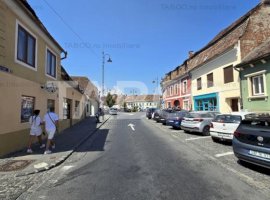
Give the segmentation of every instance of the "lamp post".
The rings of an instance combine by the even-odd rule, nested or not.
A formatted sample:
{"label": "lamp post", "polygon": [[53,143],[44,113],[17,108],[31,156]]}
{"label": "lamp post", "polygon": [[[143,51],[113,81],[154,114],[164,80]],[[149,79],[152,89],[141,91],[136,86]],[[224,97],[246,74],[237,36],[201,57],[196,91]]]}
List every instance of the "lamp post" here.
{"label": "lamp post", "polygon": [[[159,95],[160,95],[159,90],[159,83],[160,85],[159,79],[157,76],[152,82],[154,85],[156,82],[157,85],[156,90],[156,94]],[[159,107],[161,108],[162,101],[162,97],[161,96],[157,99],[159,99]]]}
{"label": "lamp post", "polygon": [[[105,55],[104,51],[102,51],[102,89],[101,93],[102,92],[101,96],[104,97],[104,71],[105,61],[105,57],[108,56],[108,58],[107,62],[111,63],[112,61],[109,54],[106,53]],[[102,102],[102,107],[104,112],[104,102]],[[103,121],[104,119],[104,114],[103,116]]]}
{"label": "lamp post", "polygon": [[159,94],[159,78],[157,77],[152,81],[153,85],[155,82],[157,84],[156,93]]}

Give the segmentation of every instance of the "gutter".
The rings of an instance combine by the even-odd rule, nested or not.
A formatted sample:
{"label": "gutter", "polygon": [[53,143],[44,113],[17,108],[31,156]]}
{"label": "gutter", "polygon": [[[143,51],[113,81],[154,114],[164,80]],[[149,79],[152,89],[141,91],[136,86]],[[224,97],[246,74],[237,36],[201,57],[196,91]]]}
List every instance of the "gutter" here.
{"label": "gutter", "polygon": [[241,70],[238,69],[234,66],[233,68],[237,71],[239,72],[240,86],[240,110],[243,110],[243,102],[242,95],[243,97],[242,90],[242,85],[241,74]]}

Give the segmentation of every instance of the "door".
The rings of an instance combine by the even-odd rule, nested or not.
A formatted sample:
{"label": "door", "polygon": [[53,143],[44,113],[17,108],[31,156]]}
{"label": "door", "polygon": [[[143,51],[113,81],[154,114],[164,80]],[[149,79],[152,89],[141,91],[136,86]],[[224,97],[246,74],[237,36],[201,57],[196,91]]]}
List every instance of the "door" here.
{"label": "door", "polygon": [[235,112],[239,111],[238,104],[238,99],[231,99],[231,109],[234,113]]}
{"label": "door", "polygon": [[205,101],[204,103],[203,101],[203,109],[204,111],[208,111],[209,109],[209,101]]}

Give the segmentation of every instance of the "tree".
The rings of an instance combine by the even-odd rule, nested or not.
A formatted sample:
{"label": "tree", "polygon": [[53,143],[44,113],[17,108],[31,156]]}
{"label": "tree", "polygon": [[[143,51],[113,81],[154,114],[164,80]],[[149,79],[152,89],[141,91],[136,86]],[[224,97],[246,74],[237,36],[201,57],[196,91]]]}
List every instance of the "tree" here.
{"label": "tree", "polygon": [[127,103],[125,101],[123,104],[123,107],[126,111],[127,105]]}
{"label": "tree", "polygon": [[111,108],[115,103],[116,101],[114,97],[109,93],[108,93],[106,97],[106,101],[105,99],[107,106]]}

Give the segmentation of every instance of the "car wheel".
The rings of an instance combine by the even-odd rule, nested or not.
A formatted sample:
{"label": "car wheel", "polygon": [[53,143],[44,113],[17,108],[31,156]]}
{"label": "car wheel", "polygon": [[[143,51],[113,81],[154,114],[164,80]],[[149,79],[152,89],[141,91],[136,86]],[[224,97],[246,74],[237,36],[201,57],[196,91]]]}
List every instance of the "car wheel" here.
{"label": "car wheel", "polygon": [[203,129],[203,133],[202,131],[203,136],[209,136],[210,134],[210,127],[209,126],[205,126]]}
{"label": "car wheel", "polygon": [[212,141],[218,143],[220,140],[218,138],[212,137]]}

